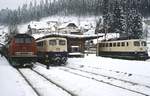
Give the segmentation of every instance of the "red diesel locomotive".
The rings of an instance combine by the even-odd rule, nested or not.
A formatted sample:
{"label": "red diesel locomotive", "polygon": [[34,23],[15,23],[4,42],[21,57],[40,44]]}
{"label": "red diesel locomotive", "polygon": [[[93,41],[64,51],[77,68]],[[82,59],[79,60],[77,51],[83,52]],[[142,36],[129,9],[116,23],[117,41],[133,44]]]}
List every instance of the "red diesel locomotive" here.
{"label": "red diesel locomotive", "polygon": [[32,63],[32,62],[36,62],[37,54],[37,50],[35,40],[33,37],[27,34],[16,34],[16,35],[12,37],[7,45],[7,56],[12,65],[16,67],[31,66],[29,67],[33,66]]}

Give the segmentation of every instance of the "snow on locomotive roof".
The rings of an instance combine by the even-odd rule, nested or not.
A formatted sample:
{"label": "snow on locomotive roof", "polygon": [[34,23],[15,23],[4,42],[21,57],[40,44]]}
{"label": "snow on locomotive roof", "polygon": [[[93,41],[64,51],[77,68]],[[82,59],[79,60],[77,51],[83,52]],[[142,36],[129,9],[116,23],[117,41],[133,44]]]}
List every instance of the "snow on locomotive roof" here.
{"label": "snow on locomotive roof", "polygon": [[31,35],[27,34],[17,34],[13,37],[17,38],[15,37],[21,37],[19,38],[24,37],[28,37],[33,38]]}
{"label": "snow on locomotive roof", "polygon": [[42,37],[35,39],[37,40],[46,38],[51,37],[57,37],[70,38],[84,39],[86,40],[91,39],[96,39],[98,37],[103,37],[103,35],[82,35],[68,34],[60,34],[62,33],[56,34],[54,34],[50,33],[52,34],[48,34]]}
{"label": "snow on locomotive roof", "polygon": [[132,39],[137,40],[143,40],[145,39],[133,38],[128,37],[125,37],[121,38],[113,38],[106,40],[101,40],[104,41],[113,41],[126,40],[134,40]]}

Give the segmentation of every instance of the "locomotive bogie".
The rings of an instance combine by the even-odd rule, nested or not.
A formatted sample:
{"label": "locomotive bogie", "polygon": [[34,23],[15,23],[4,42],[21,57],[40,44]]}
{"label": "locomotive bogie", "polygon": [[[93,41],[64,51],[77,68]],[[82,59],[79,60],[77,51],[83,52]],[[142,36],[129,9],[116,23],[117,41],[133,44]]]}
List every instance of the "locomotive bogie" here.
{"label": "locomotive bogie", "polygon": [[49,65],[64,65],[65,64],[67,60],[68,54],[67,52],[47,52],[45,53],[38,53],[38,60],[43,63],[46,63],[47,61],[46,61],[48,57],[48,62],[49,63],[51,64]]}
{"label": "locomotive bogie", "polygon": [[11,56],[10,61],[12,65],[12,66],[17,67],[33,67],[33,62],[34,64],[37,60],[36,59],[38,58],[34,57],[35,58],[31,57],[12,57]]}

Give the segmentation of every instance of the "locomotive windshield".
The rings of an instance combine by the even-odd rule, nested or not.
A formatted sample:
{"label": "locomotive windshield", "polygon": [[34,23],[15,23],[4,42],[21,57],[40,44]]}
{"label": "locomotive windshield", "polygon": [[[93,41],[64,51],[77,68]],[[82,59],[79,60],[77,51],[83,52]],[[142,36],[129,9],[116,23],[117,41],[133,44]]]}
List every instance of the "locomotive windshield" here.
{"label": "locomotive windshield", "polygon": [[59,40],[59,45],[65,45],[65,40]]}
{"label": "locomotive windshield", "polygon": [[57,46],[57,41],[55,40],[49,40],[49,45],[55,46],[56,44]]}
{"label": "locomotive windshield", "polygon": [[142,41],[141,44],[143,46],[147,46],[147,45],[145,41]]}
{"label": "locomotive windshield", "polygon": [[134,41],[134,46],[140,46],[140,42],[138,41]]}
{"label": "locomotive windshield", "polygon": [[17,43],[32,43],[32,38],[16,38],[15,41]]}
{"label": "locomotive windshield", "polygon": [[135,41],[134,44],[134,46],[147,46],[146,42],[144,41],[138,42],[140,41]]}

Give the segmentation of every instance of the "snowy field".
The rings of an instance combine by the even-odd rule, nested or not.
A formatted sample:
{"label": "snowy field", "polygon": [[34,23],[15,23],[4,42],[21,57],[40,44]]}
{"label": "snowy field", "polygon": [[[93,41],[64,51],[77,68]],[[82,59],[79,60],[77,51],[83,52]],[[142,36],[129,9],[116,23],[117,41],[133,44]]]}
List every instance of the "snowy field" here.
{"label": "snowy field", "polygon": [[94,67],[103,68],[107,70],[111,70],[130,73],[146,76],[149,76],[150,78],[150,74],[147,73],[150,73],[150,60],[144,61],[127,60],[115,59],[103,57],[95,56],[95,54],[90,54],[92,55],[86,56],[86,54],[84,59],[82,58],[71,58],[67,61],[69,62],[68,66],[77,66],[81,65],[90,66]]}
{"label": "snowy field", "polygon": [[[97,57],[93,54],[89,54],[91,55],[86,56],[83,58],[69,58],[66,66],[64,67],[52,67],[48,70],[46,69],[44,65],[37,63],[33,69],[39,72],[49,78],[54,82],[58,84],[63,87],[70,92],[72,92],[77,96],[145,96],[141,94],[140,94],[127,90],[113,86],[110,85],[102,82],[98,82],[93,79],[94,78],[100,79],[96,76],[92,74],[90,75],[86,73],[80,72],[74,70],[66,69],[69,68],[76,68],[80,70],[92,72],[94,72],[97,74],[101,74],[106,75],[112,77],[118,78],[133,82],[136,82],[146,86],[150,86],[150,62],[148,61],[132,61],[116,59],[107,58],[101,57]],[[0,86],[1,93],[0,91],[0,96],[36,96],[35,92],[33,92],[29,86],[21,76],[18,71],[10,66],[8,62],[4,57],[0,57],[0,77],[1,75],[0,83],[1,88]],[[41,96],[71,96],[64,92],[61,92],[62,90],[53,85],[48,83],[46,80],[42,79],[42,83],[41,80],[40,82],[41,78],[33,74],[36,74],[32,72],[28,69],[22,69],[23,73],[28,76],[28,77],[32,84],[34,84],[35,88],[40,91]],[[141,86],[139,87],[135,85],[131,86],[125,84],[121,86],[127,86],[126,88],[132,89],[132,90],[144,92],[150,95],[150,89]],[[111,79],[111,83],[119,85],[119,82],[114,82]],[[87,76],[91,77],[91,79],[83,77],[83,76]],[[84,75],[80,76],[76,74]],[[70,73],[75,73],[73,74]]]}

